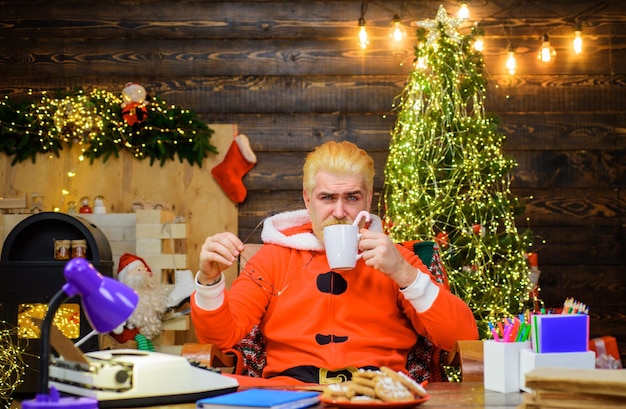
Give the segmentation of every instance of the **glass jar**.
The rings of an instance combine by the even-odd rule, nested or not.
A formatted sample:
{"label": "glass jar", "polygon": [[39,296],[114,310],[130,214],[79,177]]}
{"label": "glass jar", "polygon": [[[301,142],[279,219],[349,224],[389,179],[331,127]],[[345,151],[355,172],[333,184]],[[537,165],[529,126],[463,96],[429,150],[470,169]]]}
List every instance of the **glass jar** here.
{"label": "glass jar", "polygon": [[86,256],[87,244],[85,239],[81,239],[79,240],[72,240],[71,243],[71,257],[74,258],[86,258]]}
{"label": "glass jar", "polygon": [[54,243],[54,260],[70,260],[70,251],[71,245],[70,240],[64,239],[56,240],[55,238]]}

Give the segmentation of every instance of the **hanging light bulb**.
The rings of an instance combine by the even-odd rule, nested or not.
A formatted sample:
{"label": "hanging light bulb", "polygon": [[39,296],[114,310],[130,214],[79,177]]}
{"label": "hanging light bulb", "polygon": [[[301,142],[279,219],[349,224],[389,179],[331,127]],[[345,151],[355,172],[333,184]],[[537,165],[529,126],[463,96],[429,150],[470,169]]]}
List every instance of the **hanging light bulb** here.
{"label": "hanging light bulb", "polygon": [[426,65],[425,57],[421,56],[419,56],[415,64],[415,68],[419,69],[423,69],[427,68],[427,63]]}
{"label": "hanging light bulb", "polygon": [[359,31],[358,36],[361,49],[365,49],[369,44],[368,34],[365,27],[365,15],[367,8],[367,1],[363,1],[361,5],[361,13],[360,17],[358,21]]}
{"label": "hanging light bulb", "polygon": [[483,35],[477,35],[475,38],[475,40],[473,46],[476,51],[482,52],[484,47]]}
{"label": "hanging light bulb", "polygon": [[479,51],[477,52],[482,52],[484,47],[484,30],[480,23],[476,21],[473,25],[471,32],[474,38],[473,45],[474,50]]}
{"label": "hanging light bulb", "polygon": [[468,3],[466,1],[462,1],[461,3],[460,1],[460,6],[457,15],[459,19],[461,19],[466,20],[470,18],[470,11]]}
{"label": "hanging light bulb", "polygon": [[359,21],[359,31],[358,35],[359,39],[359,44],[362,49],[366,49],[369,44],[368,34],[366,29],[365,26],[365,22],[364,18],[360,18]]}
{"label": "hanging light bulb", "polygon": [[547,33],[542,36],[542,44],[540,50],[538,54],[538,58],[543,62],[547,63],[551,61],[556,55],[556,50],[551,46],[548,35]]}
{"label": "hanging light bulb", "polygon": [[508,56],[505,65],[510,75],[514,75],[516,71],[517,67],[517,66],[514,49],[511,45],[509,45],[508,50]]}
{"label": "hanging light bulb", "polygon": [[579,26],[574,32],[573,47],[574,52],[578,55],[582,53],[583,41],[582,42],[581,30]]}
{"label": "hanging light bulb", "polygon": [[405,38],[406,34],[406,31],[403,24],[401,22],[399,17],[396,13],[393,17],[392,21],[392,25],[389,36],[391,37],[393,41],[397,42],[401,41]]}

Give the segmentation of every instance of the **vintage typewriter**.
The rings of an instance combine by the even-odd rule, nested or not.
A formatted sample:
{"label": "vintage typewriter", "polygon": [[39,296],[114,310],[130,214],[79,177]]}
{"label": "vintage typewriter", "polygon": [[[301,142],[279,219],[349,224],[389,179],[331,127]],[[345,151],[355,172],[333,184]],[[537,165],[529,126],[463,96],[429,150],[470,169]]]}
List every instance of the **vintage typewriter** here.
{"label": "vintage typewriter", "polygon": [[88,352],[78,356],[74,353],[71,359],[61,356],[53,359],[49,368],[50,386],[66,394],[98,399],[100,408],[115,407],[146,406],[193,402],[201,398],[237,391],[238,383],[235,379],[224,375],[213,369],[204,367],[181,356],[148,351],[129,349],[112,350]]}

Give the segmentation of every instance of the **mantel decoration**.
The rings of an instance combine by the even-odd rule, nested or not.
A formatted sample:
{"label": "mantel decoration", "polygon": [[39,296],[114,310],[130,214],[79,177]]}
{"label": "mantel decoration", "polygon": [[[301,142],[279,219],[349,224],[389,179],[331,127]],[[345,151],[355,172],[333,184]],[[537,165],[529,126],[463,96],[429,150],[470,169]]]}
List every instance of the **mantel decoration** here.
{"label": "mantel decoration", "polygon": [[216,147],[209,142],[214,131],[200,120],[195,112],[173,105],[168,105],[163,99],[148,96],[141,85],[128,82],[121,95],[95,88],[90,91],[79,90],[60,97],[54,97],[43,91],[37,101],[11,102],[7,95],[0,103],[0,151],[13,157],[11,165],[30,159],[34,164],[38,155],[59,156],[64,147],[79,144],[82,149],[82,156],[93,164],[96,159],[107,161],[111,156],[119,157],[119,151],[128,151],[140,160],[149,159],[151,166],[156,160],[162,166],[168,161],[177,159],[201,167],[203,159],[210,153],[217,153]]}

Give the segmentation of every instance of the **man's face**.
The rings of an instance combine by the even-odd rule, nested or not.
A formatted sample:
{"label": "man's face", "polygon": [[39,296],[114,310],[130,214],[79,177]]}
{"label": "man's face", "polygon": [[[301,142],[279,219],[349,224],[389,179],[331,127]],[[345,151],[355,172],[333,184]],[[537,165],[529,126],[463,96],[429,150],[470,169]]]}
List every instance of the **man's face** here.
{"label": "man's face", "polygon": [[315,176],[315,187],[310,195],[303,190],[303,198],[311,219],[314,233],[322,243],[323,241],[323,228],[328,225],[342,223],[351,224],[361,211],[370,209],[373,192],[368,192],[360,175],[340,176],[321,170]]}

